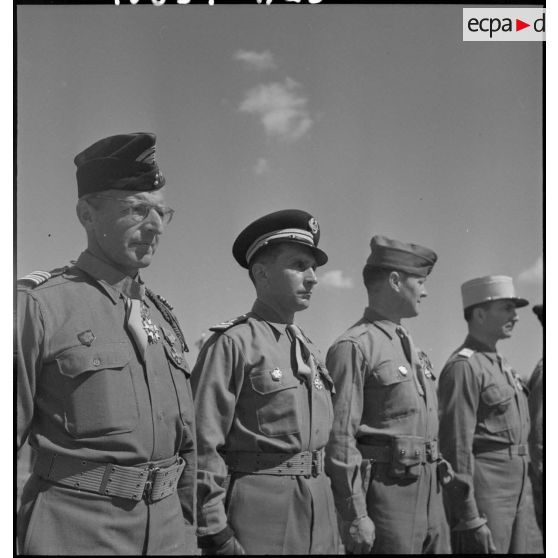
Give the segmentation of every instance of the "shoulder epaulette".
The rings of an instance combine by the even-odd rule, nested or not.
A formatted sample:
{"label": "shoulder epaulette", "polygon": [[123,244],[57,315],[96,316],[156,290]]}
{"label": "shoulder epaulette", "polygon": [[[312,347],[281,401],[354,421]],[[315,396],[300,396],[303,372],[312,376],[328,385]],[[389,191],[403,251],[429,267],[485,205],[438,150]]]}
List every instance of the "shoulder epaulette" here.
{"label": "shoulder epaulette", "polygon": [[462,348],[457,354],[457,356],[462,356],[466,358],[470,358],[475,352],[474,350],[467,348]]}
{"label": "shoulder epaulette", "polygon": [[60,275],[67,271],[68,265],[63,267],[54,269],[49,272],[45,271],[38,270],[31,273],[17,280],[17,283],[28,286],[34,288],[46,282],[52,278]]}
{"label": "shoulder epaulette", "polygon": [[240,323],[245,322],[248,318],[247,313],[230,320],[222,322],[221,323],[211,327],[209,329],[214,332],[223,332]]}

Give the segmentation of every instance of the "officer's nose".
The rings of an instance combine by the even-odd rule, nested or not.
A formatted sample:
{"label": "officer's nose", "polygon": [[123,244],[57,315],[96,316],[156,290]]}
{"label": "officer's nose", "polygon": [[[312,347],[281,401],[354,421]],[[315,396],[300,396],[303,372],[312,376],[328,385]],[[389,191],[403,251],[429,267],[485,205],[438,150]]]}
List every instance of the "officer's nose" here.
{"label": "officer's nose", "polygon": [[153,208],[151,208],[143,224],[145,228],[154,233],[160,235],[163,233],[164,228],[164,224],[162,219],[158,212]]}
{"label": "officer's nose", "polygon": [[316,274],[315,270],[311,267],[309,267],[306,272],[305,275],[304,279],[305,283],[308,283],[314,285],[318,283],[317,275]]}

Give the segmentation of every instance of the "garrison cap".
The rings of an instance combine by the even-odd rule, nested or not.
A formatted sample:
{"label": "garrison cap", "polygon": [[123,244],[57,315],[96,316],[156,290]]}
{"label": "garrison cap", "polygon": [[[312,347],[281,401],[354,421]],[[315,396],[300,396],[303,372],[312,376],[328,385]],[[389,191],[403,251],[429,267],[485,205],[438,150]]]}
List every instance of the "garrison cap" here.
{"label": "garrison cap", "polygon": [[138,191],[153,191],[161,188],[165,185],[165,180],[159,169],[155,160],[155,147],[156,135],[151,133],[129,133],[116,135],[101,139],[77,155],[74,159],[77,169],[78,197],[111,189]]}
{"label": "garrison cap", "polygon": [[536,314],[540,322],[544,325],[545,317],[545,309],[543,304],[537,304],[532,307],[533,312]]}
{"label": "garrison cap", "polygon": [[425,277],[430,273],[437,259],[437,254],[431,249],[415,244],[409,243],[405,243],[379,235],[375,235],[370,241],[371,253],[366,262],[365,268],[377,268],[402,271],[416,276]]}
{"label": "garrison cap", "polygon": [[306,246],[312,250],[318,266],[325,264],[328,258],[324,251],[317,248],[320,236],[320,230],[317,220],[310,214],[305,211],[296,209],[285,209],[263,216],[249,225],[239,234],[234,243],[232,251],[235,259],[243,267],[248,269],[252,260],[257,252],[268,245],[283,242],[291,242]]}
{"label": "garrison cap", "polygon": [[499,275],[493,275],[472,279],[462,284],[461,289],[463,304],[463,309],[486,302],[496,300],[507,299],[512,300],[517,308],[525,306],[529,304],[527,300],[516,296],[512,278],[507,276]]}

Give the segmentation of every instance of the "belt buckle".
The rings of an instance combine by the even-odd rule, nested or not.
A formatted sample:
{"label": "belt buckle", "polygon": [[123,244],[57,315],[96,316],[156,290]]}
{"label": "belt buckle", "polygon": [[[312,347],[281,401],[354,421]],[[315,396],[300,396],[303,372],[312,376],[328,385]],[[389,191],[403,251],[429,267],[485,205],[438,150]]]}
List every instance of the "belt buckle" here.
{"label": "belt buckle", "polygon": [[150,466],[148,470],[148,475],[145,484],[143,493],[143,497],[148,504],[153,503],[152,496],[153,487],[155,474],[160,470],[160,467],[156,467]]}
{"label": "belt buckle", "polygon": [[317,477],[319,474],[318,468],[319,466],[320,452],[318,451],[313,451],[312,454],[311,475],[313,477]]}

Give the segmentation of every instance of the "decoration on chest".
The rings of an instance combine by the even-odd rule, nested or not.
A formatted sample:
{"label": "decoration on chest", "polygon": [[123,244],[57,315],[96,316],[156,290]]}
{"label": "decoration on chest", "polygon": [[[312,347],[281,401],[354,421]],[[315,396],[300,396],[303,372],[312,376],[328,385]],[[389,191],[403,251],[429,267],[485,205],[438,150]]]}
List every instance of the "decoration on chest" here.
{"label": "decoration on chest", "polygon": [[95,339],[96,339],[96,337],[91,330],[87,330],[78,334],[77,335],[78,339],[82,345],[84,345],[90,347]]}
{"label": "decoration on chest", "polygon": [[141,318],[142,326],[146,333],[149,344],[155,344],[161,339],[158,326],[152,322],[149,314],[149,310],[145,303],[142,300],[141,307]]}
{"label": "decoration on chest", "polygon": [[399,372],[404,376],[406,376],[408,373],[408,371],[406,367],[402,365],[398,367]]}
{"label": "decoration on chest", "polygon": [[426,378],[431,379],[435,378],[432,372],[433,368],[430,360],[427,354],[423,351],[419,349],[418,351],[418,355],[421,368]]}
{"label": "decoration on chest", "polygon": [[313,380],[314,387],[318,390],[324,389],[324,384],[319,374],[316,374],[316,375]]}
{"label": "decoration on chest", "polygon": [[274,368],[271,372],[271,377],[273,381],[280,381],[283,375],[282,371],[278,368]]}

